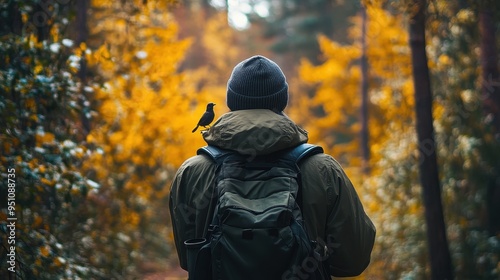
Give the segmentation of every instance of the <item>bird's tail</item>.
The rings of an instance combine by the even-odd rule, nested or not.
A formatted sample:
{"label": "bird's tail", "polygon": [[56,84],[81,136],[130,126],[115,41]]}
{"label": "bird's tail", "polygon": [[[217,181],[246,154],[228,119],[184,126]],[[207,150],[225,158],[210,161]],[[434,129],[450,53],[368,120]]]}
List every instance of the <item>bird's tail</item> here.
{"label": "bird's tail", "polygon": [[198,129],[199,125],[198,125],[192,130],[192,134],[193,133]]}

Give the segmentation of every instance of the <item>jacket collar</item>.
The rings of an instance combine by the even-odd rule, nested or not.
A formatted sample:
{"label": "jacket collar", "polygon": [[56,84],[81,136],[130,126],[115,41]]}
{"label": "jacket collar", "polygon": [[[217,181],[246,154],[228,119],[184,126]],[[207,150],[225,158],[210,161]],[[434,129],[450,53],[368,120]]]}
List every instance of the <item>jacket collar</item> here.
{"label": "jacket collar", "polygon": [[306,131],[298,126],[290,119],[286,115],[278,114],[270,110],[264,109],[253,109],[251,110],[244,110],[232,111],[221,116],[208,131],[203,134],[205,141],[209,144],[225,149],[233,150],[245,155],[264,155],[295,146],[299,144],[307,142],[308,138]]}

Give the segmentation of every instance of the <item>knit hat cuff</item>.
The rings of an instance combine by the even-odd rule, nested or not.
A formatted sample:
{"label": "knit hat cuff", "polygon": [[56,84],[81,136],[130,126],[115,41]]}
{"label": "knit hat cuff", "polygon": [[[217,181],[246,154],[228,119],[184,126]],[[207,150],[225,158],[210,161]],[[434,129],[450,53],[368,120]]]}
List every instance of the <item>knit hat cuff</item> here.
{"label": "knit hat cuff", "polygon": [[280,111],[283,111],[287,105],[288,101],[288,86],[285,82],[285,86],[277,92],[270,95],[262,96],[255,95],[255,96],[242,95],[232,90],[228,84],[227,91],[228,93],[226,102],[229,109],[233,111],[235,110],[258,109],[268,109]]}

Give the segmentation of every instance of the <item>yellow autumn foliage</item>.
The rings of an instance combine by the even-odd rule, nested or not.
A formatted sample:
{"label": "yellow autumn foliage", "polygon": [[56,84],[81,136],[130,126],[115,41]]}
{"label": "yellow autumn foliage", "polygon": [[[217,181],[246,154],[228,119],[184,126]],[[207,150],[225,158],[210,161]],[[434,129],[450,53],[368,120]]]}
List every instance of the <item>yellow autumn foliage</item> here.
{"label": "yellow autumn foliage", "polygon": [[[294,112],[305,125],[312,141],[326,146],[328,152],[333,154],[344,162],[349,162],[350,167],[361,166],[360,153],[359,134],[361,127],[359,122],[361,95],[361,72],[358,62],[361,55],[360,37],[361,33],[361,19],[356,17],[353,21],[354,25],[349,30],[350,37],[355,42],[350,45],[342,45],[323,36],[318,38],[324,62],[319,65],[313,65],[307,61],[302,61],[299,71],[301,80],[316,90],[312,97],[301,96],[299,102],[302,108],[306,105],[313,117],[305,118]],[[367,54],[369,69],[369,125],[371,157],[371,162],[375,163],[380,159],[379,155],[384,143],[391,135],[391,130],[405,131],[412,128],[413,116],[413,88],[411,78],[411,64],[407,32],[403,29],[402,18],[392,15],[377,5],[369,5],[367,9],[368,22],[367,27]],[[376,166],[372,166],[372,172],[376,172]]]}
{"label": "yellow autumn foliage", "polygon": [[50,253],[50,247],[48,245],[44,245],[40,247],[40,255],[44,257],[48,257]]}
{"label": "yellow autumn foliage", "polygon": [[[96,224],[104,225],[104,231],[123,240],[123,249],[138,259],[153,252],[142,251],[143,246],[151,246],[166,255],[165,248],[172,244],[169,234],[166,197],[169,191],[169,184],[175,170],[188,158],[196,154],[196,149],[206,144],[199,132],[191,132],[210,101],[216,103],[215,111],[218,118],[225,110],[225,88],[227,69],[237,57],[236,48],[231,51],[218,42],[219,48],[211,48],[215,42],[231,41],[233,35],[223,23],[227,19],[219,14],[209,19],[205,28],[209,31],[201,38],[178,39],[179,25],[171,15],[150,2],[122,5],[105,1],[93,1],[95,23],[90,33],[102,35],[106,38],[94,51],[85,51],[88,63],[105,79],[103,86],[93,88],[93,96],[98,112],[98,121],[87,136],[87,141],[97,149],[85,163],[83,169],[91,175],[91,179],[101,185],[99,192],[92,193],[92,198],[104,207],[101,215],[96,218]],[[210,58],[203,67],[193,69],[183,67],[187,52],[195,40],[206,46]],[[130,238],[147,231],[148,238]],[[107,241],[97,239],[97,243]],[[117,15],[109,18],[109,14]]]}
{"label": "yellow autumn foliage", "polygon": [[36,141],[36,145],[39,147],[43,145],[44,144],[53,143],[55,139],[55,135],[51,133],[47,132],[42,132],[44,133],[37,133],[35,137]]}

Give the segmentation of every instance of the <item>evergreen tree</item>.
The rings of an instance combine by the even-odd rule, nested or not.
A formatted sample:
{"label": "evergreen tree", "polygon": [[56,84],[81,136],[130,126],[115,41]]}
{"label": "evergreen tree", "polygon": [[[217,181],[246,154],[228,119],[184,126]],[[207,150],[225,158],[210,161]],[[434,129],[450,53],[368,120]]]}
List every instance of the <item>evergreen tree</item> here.
{"label": "evergreen tree", "polygon": [[[0,171],[1,175],[0,192],[2,197],[0,230],[3,236],[13,236],[14,244],[3,238],[0,250],[0,278],[43,279],[89,277],[99,277],[100,273],[96,267],[87,266],[89,260],[88,249],[82,239],[91,237],[91,229],[87,226],[95,214],[93,206],[88,198],[100,185],[85,177],[80,170],[83,162],[92,152],[86,144],[81,115],[90,116],[89,102],[79,89],[82,81],[77,76],[82,51],[67,34],[73,10],[72,5],[40,1],[8,1],[0,5],[1,38],[0,49],[0,117],[1,121],[0,140]],[[14,218],[15,227],[7,227],[8,218]],[[8,256],[13,250],[16,256],[14,261]]]}

